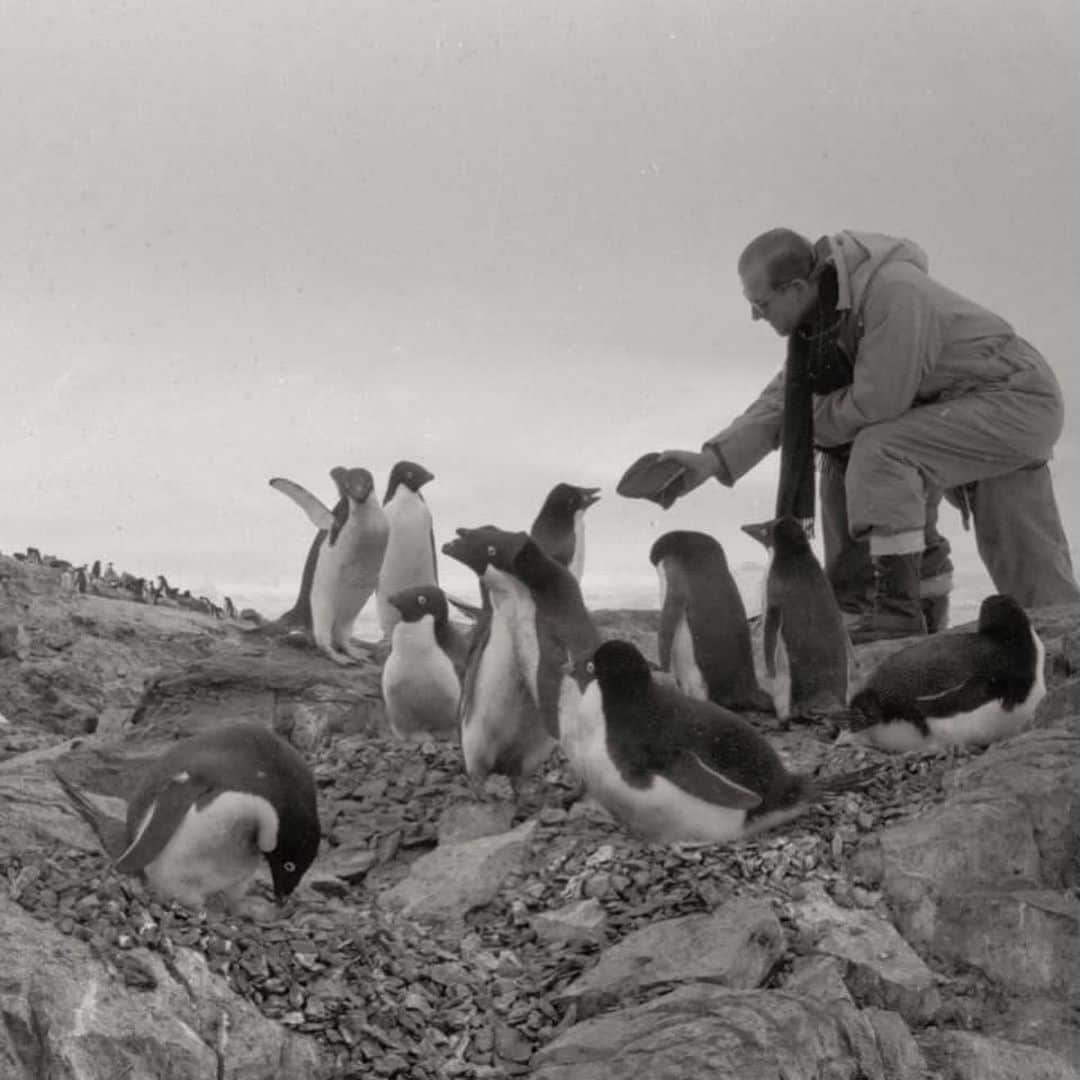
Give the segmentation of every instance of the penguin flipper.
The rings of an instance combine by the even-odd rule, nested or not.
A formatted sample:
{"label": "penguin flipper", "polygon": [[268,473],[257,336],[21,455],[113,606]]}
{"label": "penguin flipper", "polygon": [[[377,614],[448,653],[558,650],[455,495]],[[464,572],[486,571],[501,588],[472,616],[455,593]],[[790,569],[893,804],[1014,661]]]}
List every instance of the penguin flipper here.
{"label": "penguin flipper", "polygon": [[782,623],[782,609],[774,605],[767,607],[764,622],[763,641],[764,657],[767,675],[774,680],[777,675],[777,655],[779,639]]}
{"label": "penguin flipper", "polygon": [[182,773],[171,779],[159,792],[149,808],[148,815],[134,839],[116,861],[115,867],[120,873],[135,874],[143,870],[158,857],[193,804],[205,804],[215,792],[214,786],[207,781]]}
{"label": "penguin flipper", "polygon": [[676,755],[664,770],[665,777],[685,792],[711,804],[733,809],[751,810],[762,804],[760,796],[707,765],[695,752],[684,750]]}
{"label": "penguin flipper", "polygon": [[453,606],[469,617],[475,620],[479,620],[484,614],[486,609],[469,603],[454,597],[447,593],[446,598],[449,604]]}
{"label": "penguin flipper", "polygon": [[127,847],[127,835],[125,823],[106,814],[94,804],[74,785],[53,766],[52,773],[76,810],[90,826],[98,837],[105,851],[114,860]]}
{"label": "penguin flipper", "polygon": [[971,711],[991,700],[1002,699],[1006,692],[1004,687],[996,684],[995,679],[979,673],[953,686],[931,694],[917,695],[913,698],[918,710],[928,717],[947,716]]}
{"label": "penguin flipper", "polygon": [[333,512],[324,505],[320,500],[301,485],[285,478],[275,477],[269,481],[270,486],[292,499],[305,513],[317,529],[328,531],[334,527],[335,523]]}

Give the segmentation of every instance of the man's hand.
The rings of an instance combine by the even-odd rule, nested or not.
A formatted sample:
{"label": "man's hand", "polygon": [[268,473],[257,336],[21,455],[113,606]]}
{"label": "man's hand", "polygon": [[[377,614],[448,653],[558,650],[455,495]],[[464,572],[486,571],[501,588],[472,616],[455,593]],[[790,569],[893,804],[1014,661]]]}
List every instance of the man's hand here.
{"label": "man's hand", "polygon": [[709,451],[665,450],[660,453],[660,460],[676,461],[686,469],[679,483],[679,497],[683,496],[697,488],[716,473],[718,463],[715,455]]}

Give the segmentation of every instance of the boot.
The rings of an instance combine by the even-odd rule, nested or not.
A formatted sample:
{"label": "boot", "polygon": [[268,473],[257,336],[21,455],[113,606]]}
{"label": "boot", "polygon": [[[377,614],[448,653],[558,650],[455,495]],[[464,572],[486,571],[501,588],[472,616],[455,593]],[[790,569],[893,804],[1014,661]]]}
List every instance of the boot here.
{"label": "boot", "polygon": [[920,596],[921,553],[877,556],[873,559],[874,573],[873,610],[849,625],[849,633],[853,644],[927,634],[927,625],[924,618]]}
{"label": "boot", "polygon": [[949,594],[921,597],[921,605],[923,616],[925,620],[928,634],[934,634],[946,629],[948,625],[949,603]]}

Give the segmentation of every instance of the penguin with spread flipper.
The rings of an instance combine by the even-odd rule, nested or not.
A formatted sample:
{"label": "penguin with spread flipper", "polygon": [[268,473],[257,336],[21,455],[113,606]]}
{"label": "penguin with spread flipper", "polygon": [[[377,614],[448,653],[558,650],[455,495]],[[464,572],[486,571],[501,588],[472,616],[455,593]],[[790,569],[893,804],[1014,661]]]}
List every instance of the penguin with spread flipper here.
{"label": "penguin with spread flipper", "polygon": [[308,631],[317,647],[338,664],[349,664],[368,657],[366,653],[351,642],[351,632],[356,619],[376,588],[389,534],[389,522],[374,493],[374,481],[368,469],[335,467],[330,474],[338,489],[339,499],[332,511],[301,485],[283,478],[270,479],[270,485],[296,502],[319,530],[312,542],[303,571],[300,592],[293,608],[270,625],[275,629]]}

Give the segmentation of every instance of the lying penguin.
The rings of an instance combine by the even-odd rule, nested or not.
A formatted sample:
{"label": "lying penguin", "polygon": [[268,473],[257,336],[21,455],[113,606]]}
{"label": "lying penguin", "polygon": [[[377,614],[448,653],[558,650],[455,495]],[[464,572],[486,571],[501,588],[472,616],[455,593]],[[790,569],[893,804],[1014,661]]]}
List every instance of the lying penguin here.
{"label": "lying penguin", "polygon": [[386,598],[399,614],[391,634],[391,650],[382,670],[381,685],[390,728],[402,739],[423,739],[430,735],[446,736],[457,731],[461,687],[460,677],[463,672],[468,646],[466,637],[449,622],[447,600],[442,590],[433,584],[406,588]]}
{"label": "lying penguin", "polygon": [[127,808],[126,824],[105,814],[55,769],[54,774],[78,811],[94,829],[119,873],[144,876],[149,888],[161,898],[201,908],[212,894],[223,893],[233,902],[240,899],[264,857],[269,867],[275,896],[280,904],[292,893],[315,858],[320,842],[315,783],[306,761],[288,744],[260,724],[245,722],[231,724],[178,742],[147,768]]}
{"label": "lying penguin", "polygon": [[591,796],[631,830],[658,843],[735,841],[783,824],[804,812],[825,793],[848,790],[865,782],[874,770],[861,770],[822,780],[789,772],[770,743],[748,721],[713,703],[689,697],[654,680],[647,661],[633,644],[620,640],[605,641],[575,674],[583,690],[581,704],[567,719],[580,727],[562,742],[573,749],[572,764],[583,778]]}
{"label": "lying penguin", "polygon": [[996,594],[983,599],[975,632],[952,631],[919,640],[884,659],[852,699],[847,717],[848,729],[839,737],[844,742],[854,741],[892,752],[986,744],[1017,734],[1029,725],[1046,691],[1044,668],[1045,649],[1022,607],[1009,595]]}

